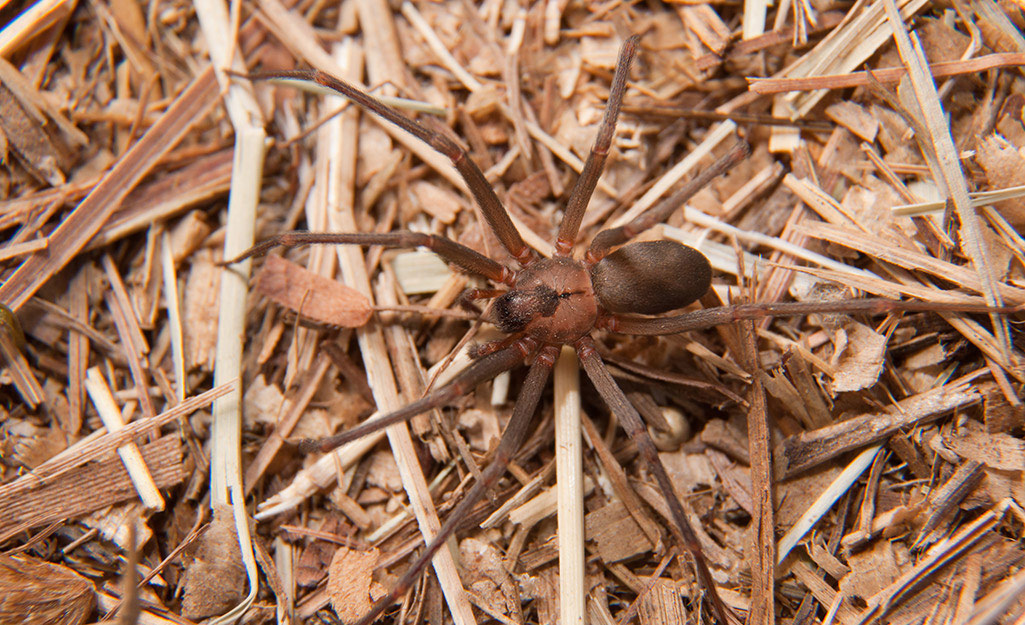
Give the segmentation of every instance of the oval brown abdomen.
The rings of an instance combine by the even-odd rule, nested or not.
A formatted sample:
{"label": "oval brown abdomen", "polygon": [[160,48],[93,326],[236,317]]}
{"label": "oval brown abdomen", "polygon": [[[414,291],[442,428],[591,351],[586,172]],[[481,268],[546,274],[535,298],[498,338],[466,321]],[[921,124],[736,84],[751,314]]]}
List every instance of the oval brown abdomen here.
{"label": "oval brown abdomen", "polygon": [[658,314],[681,308],[699,299],[711,285],[711,268],[705,256],[695,249],[672,241],[660,240],[628,244],[596,263],[591,270],[593,288],[602,306],[609,312],[622,313]]}

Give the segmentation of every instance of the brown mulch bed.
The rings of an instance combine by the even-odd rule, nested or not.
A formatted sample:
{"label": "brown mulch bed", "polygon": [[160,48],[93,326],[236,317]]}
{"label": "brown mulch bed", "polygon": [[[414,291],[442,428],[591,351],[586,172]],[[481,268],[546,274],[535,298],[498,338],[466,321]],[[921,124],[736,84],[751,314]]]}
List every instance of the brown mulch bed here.
{"label": "brown mulch bed", "polygon": [[[465,349],[500,337],[459,303],[466,289],[493,287],[421,251],[327,246],[289,248],[228,268],[220,264],[259,240],[287,230],[382,232],[405,229],[447,236],[513,267],[448,159],[338,98],[225,74],[312,68],[358,82],[467,148],[533,249],[549,255],[565,205],[603,113],[619,47],[634,33],[641,38],[608,163],[582,224],[578,255],[602,228],[620,225],[659,202],[743,137],[753,154],[641,237],[672,239],[701,249],[715,269],[714,289],[699,304],[822,302],[849,312],[767,317],[660,338],[596,332],[600,354],[654,432],[726,606],[747,623],[1021,623],[1025,616],[1025,416],[1019,306],[1025,305],[1025,80],[1021,6],[984,0],[830,3],[652,3],[379,2],[81,2],[0,5],[0,229],[0,314],[0,623],[140,622],[353,622],[404,573],[423,548],[422,530],[444,520],[487,464],[524,381],[521,367],[395,429],[325,454],[304,445],[421,397],[466,365]],[[689,558],[670,532],[668,508],[645,463],[585,377],[573,394],[575,363],[567,360],[504,479],[461,523],[450,554],[389,609],[383,622],[553,623],[583,612],[591,623],[712,621]],[[556,428],[576,411],[583,431],[583,532],[557,527]],[[864,296],[941,303],[931,311],[869,310]],[[578,582],[560,589],[559,557],[577,547],[586,554]]]}

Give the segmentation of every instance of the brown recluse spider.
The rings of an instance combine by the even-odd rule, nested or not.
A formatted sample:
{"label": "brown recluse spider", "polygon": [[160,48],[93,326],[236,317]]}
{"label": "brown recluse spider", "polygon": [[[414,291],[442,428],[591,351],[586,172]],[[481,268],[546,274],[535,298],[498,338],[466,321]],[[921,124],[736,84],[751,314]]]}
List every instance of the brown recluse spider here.
{"label": "brown recluse spider", "polygon": [[562,345],[573,345],[592,384],[635,443],[667,502],[676,525],[670,529],[690,554],[717,621],[730,624],[732,615],[719,597],[697,539],[641,417],[614,380],[598,354],[591,332],[599,330],[638,335],[665,335],[710,327],[742,319],[823,312],[874,313],[916,310],[954,310],[949,305],[867,298],[839,302],[732,305],[652,318],[684,307],[701,298],[711,285],[711,269],[705,257],[694,249],[669,240],[629,243],[636,236],[662,221],[703,187],[746,157],[749,147],[741,141],[705,171],[632,223],[598,232],[582,260],[571,257],[584,212],[597,183],[610,148],[638,38],[630,37],[621,48],[606,109],[594,145],[568,200],[556,240],[554,258],[543,258],[527,247],[481,170],[454,140],[428,129],[348,84],[318,71],[297,71],[260,74],[252,78],[309,81],[334,90],[364,108],[419,138],[450,159],[467,183],[491,230],[520,266],[514,270],[446,237],[404,231],[378,234],[288,232],[264,241],[227,263],[236,262],[280,246],[315,244],[381,245],[391,247],[426,247],[466,272],[481,276],[507,289],[494,299],[487,319],[510,337],[481,347],[474,362],[448,383],[401,409],[340,434],[318,441],[315,447],[325,451],[443,405],[526,360],[531,364],[507,427],[488,465],[411,567],[358,623],[370,623],[407,591],[469,510],[501,479],[512,456],[522,442]]}

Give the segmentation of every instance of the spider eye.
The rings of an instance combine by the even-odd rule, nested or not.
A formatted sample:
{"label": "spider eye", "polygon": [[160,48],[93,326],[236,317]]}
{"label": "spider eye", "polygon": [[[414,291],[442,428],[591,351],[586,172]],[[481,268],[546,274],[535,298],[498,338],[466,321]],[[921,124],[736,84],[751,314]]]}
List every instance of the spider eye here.
{"label": "spider eye", "polygon": [[602,306],[612,313],[658,314],[681,308],[699,299],[711,285],[711,268],[707,259],[696,249],[672,241],[661,240],[628,244],[596,263],[591,270],[592,285]]}

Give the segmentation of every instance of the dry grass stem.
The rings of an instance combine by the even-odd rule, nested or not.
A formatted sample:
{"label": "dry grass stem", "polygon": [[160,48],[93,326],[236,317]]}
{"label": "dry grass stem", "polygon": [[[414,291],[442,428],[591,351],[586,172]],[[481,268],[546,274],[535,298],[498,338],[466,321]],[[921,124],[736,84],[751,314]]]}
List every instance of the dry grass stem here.
{"label": "dry grass stem", "polygon": [[584,540],[584,477],[582,471],[582,432],[581,425],[579,367],[575,353],[570,347],[563,347],[554,375],[555,403],[556,480],[558,500],[560,611],[560,623],[583,623],[585,618],[586,578]]}
{"label": "dry grass stem", "polygon": [[[164,510],[164,501],[137,447],[133,442],[119,448],[118,452],[122,459],[142,502],[149,508],[155,510]],[[99,370],[94,367],[87,372],[85,387],[108,432],[116,432],[125,426],[121,413],[110,391]]]}
{"label": "dry grass stem", "polygon": [[[263,116],[248,84],[226,84],[225,69],[240,70],[244,68],[236,40],[239,31],[232,27],[226,4],[215,0],[205,0],[196,4],[197,14],[219,83],[225,88],[224,103],[235,133],[235,146],[227,214],[227,227],[223,247],[223,258],[232,258],[254,243],[255,217],[264,162],[264,143]],[[231,554],[240,552],[249,592],[234,605],[212,605],[195,612],[192,616],[215,616],[215,622],[231,622],[250,608],[258,591],[257,567],[251,544],[248,512],[244,503],[241,458],[242,390],[240,385],[231,393],[216,400],[213,406],[210,505],[218,516],[225,509],[231,509],[238,551],[226,546]],[[241,378],[242,351],[246,325],[244,300],[249,270],[248,265],[221,275],[214,375],[214,382],[219,385]],[[199,590],[207,581],[198,575],[185,577],[185,597],[206,592]],[[231,543],[230,531],[225,535],[211,533],[209,542],[198,550],[226,548],[211,544],[216,540]],[[219,570],[209,575],[215,578],[222,574],[224,582],[237,584],[236,571]],[[235,558],[228,558],[214,563],[215,570],[221,566],[232,567]],[[228,596],[225,603],[233,603],[236,597]]]}
{"label": "dry grass stem", "polygon": [[[908,74],[907,68],[876,68],[869,72],[852,72],[842,75],[799,78],[781,78],[751,79],[750,88],[754,93],[767,94],[797,91],[811,91],[821,89],[841,89],[869,85],[874,81],[882,84],[897,83]],[[929,74],[935,79],[977,73],[993,69],[1022,66],[1025,62],[1025,53],[996,53],[968,60],[950,61],[930,64],[928,68]]]}
{"label": "dry grass stem", "polygon": [[802,538],[854,484],[864,471],[868,469],[881,449],[880,445],[874,445],[867,448],[856,457],[819,496],[780,540],[777,549],[777,564],[782,563]]}

